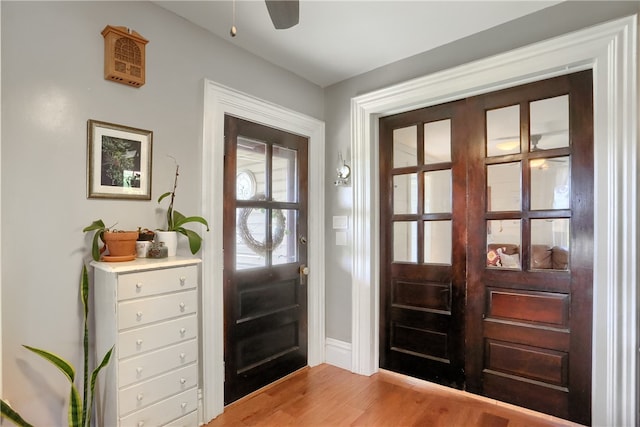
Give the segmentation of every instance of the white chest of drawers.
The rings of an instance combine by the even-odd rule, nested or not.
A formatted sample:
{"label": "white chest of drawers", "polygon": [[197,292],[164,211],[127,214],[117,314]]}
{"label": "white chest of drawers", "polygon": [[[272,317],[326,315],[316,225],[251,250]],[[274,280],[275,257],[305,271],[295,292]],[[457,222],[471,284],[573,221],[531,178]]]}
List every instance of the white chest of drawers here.
{"label": "white chest of drawers", "polygon": [[133,427],[179,426],[194,427],[198,425],[199,389],[199,340],[198,336],[199,312],[198,259],[172,257],[165,259],[139,259],[129,262],[115,263],[93,262],[94,274],[93,296],[96,331],[95,339],[96,359],[100,359],[115,344],[115,348],[108,367],[101,372],[96,388],[96,406],[99,426],[112,426]]}

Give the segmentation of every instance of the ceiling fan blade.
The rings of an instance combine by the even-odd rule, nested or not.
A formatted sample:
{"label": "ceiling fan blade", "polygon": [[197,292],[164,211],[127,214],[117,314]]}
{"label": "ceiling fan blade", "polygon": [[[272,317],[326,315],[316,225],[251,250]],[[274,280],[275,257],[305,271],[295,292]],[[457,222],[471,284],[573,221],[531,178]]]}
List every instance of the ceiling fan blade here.
{"label": "ceiling fan blade", "polygon": [[275,28],[278,29],[287,29],[299,24],[299,0],[265,0],[266,5],[271,19]]}

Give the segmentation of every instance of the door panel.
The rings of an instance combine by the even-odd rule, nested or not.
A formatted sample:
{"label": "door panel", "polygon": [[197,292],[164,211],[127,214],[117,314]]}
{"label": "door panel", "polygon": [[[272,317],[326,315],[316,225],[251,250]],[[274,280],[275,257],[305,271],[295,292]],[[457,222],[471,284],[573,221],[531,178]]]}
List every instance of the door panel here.
{"label": "door panel", "polygon": [[226,115],[225,123],[224,283],[225,323],[225,405],[306,365],[307,361],[307,300],[306,277],[299,272],[306,263],[307,250],[305,245],[307,209],[307,140],[302,137]]}
{"label": "door panel", "polygon": [[[591,360],[593,256],[593,118],[591,74],[590,70],[380,119],[381,239],[381,284],[380,367],[457,387],[584,424],[591,422]],[[427,135],[441,135],[438,144],[429,144]],[[445,133],[451,137],[443,143],[441,137]]]}
{"label": "door panel", "polygon": [[381,213],[383,291],[381,297],[381,367],[461,388],[463,382],[463,323],[465,259],[464,249],[465,181],[465,156],[463,132],[454,131],[460,103],[453,103],[381,119],[381,145],[381,200],[389,201]]}

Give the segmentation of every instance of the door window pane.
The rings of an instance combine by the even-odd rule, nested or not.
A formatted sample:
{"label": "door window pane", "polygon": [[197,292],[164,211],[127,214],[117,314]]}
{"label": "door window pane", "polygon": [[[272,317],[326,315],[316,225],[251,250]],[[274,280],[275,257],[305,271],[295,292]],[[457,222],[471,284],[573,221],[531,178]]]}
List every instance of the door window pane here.
{"label": "door window pane", "polygon": [[266,144],[261,142],[244,137],[238,135],[237,146],[236,185],[236,190],[237,198],[241,200],[249,200],[257,194],[265,194],[266,148]]}
{"label": "door window pane", "polygon": [[424,221],[424,263],[443,264],[451,264],[452,250],[452,224],[450,220],[445,221]]}
{"label": "door window pane", "polygon": [[519,105],[510,106],[486,111],[486,138],[487,136],[486,147],[487,157],[499,156],[502,155],[520,153],[520,109]]}
{"label": "door window pane", "polygon": [[393,222],[393,262],[417,262],[417,221],[414,221]]}
{"label": "door window pane", "polygon": [[451,169],[437,171],[425,172],[424,177],[424,213],[450,213],[452,204],[452,180]]}
{"label": "door window pane", "polygon": [[521,162],[508,163],[492,165],[487,166],[487,210],[491,212],[504,211],[521,211]]}
{"label": "door window pane", "polygon": [[267,222],[266,221],[266,209],[242,208],[237,208],[236,213],[236,270],[241,270],[258,267],[262,267],[266,266],[266,247],[265,243]]}
{"label": "door window pane", "polygon": [[297,185],[297,151],[275,145],[273,147],[272,170],[272,200],[288,202],[296,202],[298,198],[297,194],[298,190]]}
{"label": "door window pane", "polygon": [[569,146],[569,99],[568,95],[564,95],[557,97],[544,99],[536,101],[530,103],[530,151],[545,150]]}
{"label": "door window pane", "polygon": [[521,269],[521,221],[517,219],[511,220],[487,220],[487,267],[498,268]]}
{"label": "door window pane", "polygon": [[531,210],[562,209],[570,209],[570,159],[568,155],[563,157],[543,158],[530,160],[531,188]]}
{"label": "door window pane", "polygon": [[407,174],[397,175],[393,177],[393,192],[394,214],[417,214],[418,193],[417,188],[417,176],[416,172],[411,174]]}
{"label": "door window pane", "polygon": [[272,235],[273,245],[272,264],[275,265],[297,262],[297,219],[298,211],[287,209],[277,209],[272,211]]}
{"label": "door window pane", "polygon": [[417,126],[413,125],[405,128],[394,129],[393,134],[393,167],[396,168],[408,166],[417,166]]}
{"label": "door window pane", "polygon": [[568,270],[569,266],[570,219],[566,218],[554,218],[552,219],[537,219],[531,220],[531,269],[539,269]]}
{"label": "door window pane", "polygon": [[446,162],[451,162],[451,120],[449,119],[424,124],[424,164],[430,164]]}

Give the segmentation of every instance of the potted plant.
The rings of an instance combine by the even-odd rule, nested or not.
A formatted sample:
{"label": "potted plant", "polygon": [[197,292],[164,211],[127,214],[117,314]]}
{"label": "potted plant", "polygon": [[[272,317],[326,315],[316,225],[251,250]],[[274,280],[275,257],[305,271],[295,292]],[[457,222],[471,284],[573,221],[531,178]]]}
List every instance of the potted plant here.
{"label": "potted plant", "polygon": [[[109,256],[103,256],[103,260],[108,261],[122,261],[135,259],[136,253],[136,242],[138,238],[138,231],[121,231],[106,227],[101,219],[94,221],[88,226],[83,229],[83,232],[95,231],[92,243],[92,258],[96,261],[101,260],[100,255],[108,248]],[[104,244],[103,248],[99,248],[98,239],[102,240]]]}
{"label": "potted plant", "polygon": [[165,243],[169,251],[169,256],[176,256],[177,232],[187,237],[191,253],[195,254],[200,250],[202,242],[202,238],[199,234],[192,230],[183,227],[184,225],[193,222],[201,223],[206,227],[206,231],[210,230],[207,222],[202,216],[186,216],[174,209],[174,203],[180,166],[176,163],[176,167],[173,190],[162,194],[158,199],[158,203],[170,196],[170,202],[166,214],[167,224],[166,228],[157,230],[156,235],[158,241]]}
{"label": "potted plant", "polygon": [[[114,347],[109,350],[103,357],[99,365],[89,374],[89,327],[88,323],[89,315],[89,282],[87,268],[83,263],[80,286],[80,294],[83,307],[84,338],[83,343],[83,366],[84,370],[83,383],[83,395],[81,396],[74,383],[76,372],[73,366],[67,361],[54,353],[41,349],[25,345],[23,347],[49,361],[65,375],[69,381],[71,386],[68,413],[68,422],[70,427],[90,427],[94,397],[94,388],[99,373],[109,363]],[[6,418],[21,427],[31,427],[31,424],[26,421],[3,400],[0,400],[0,418]]]}

